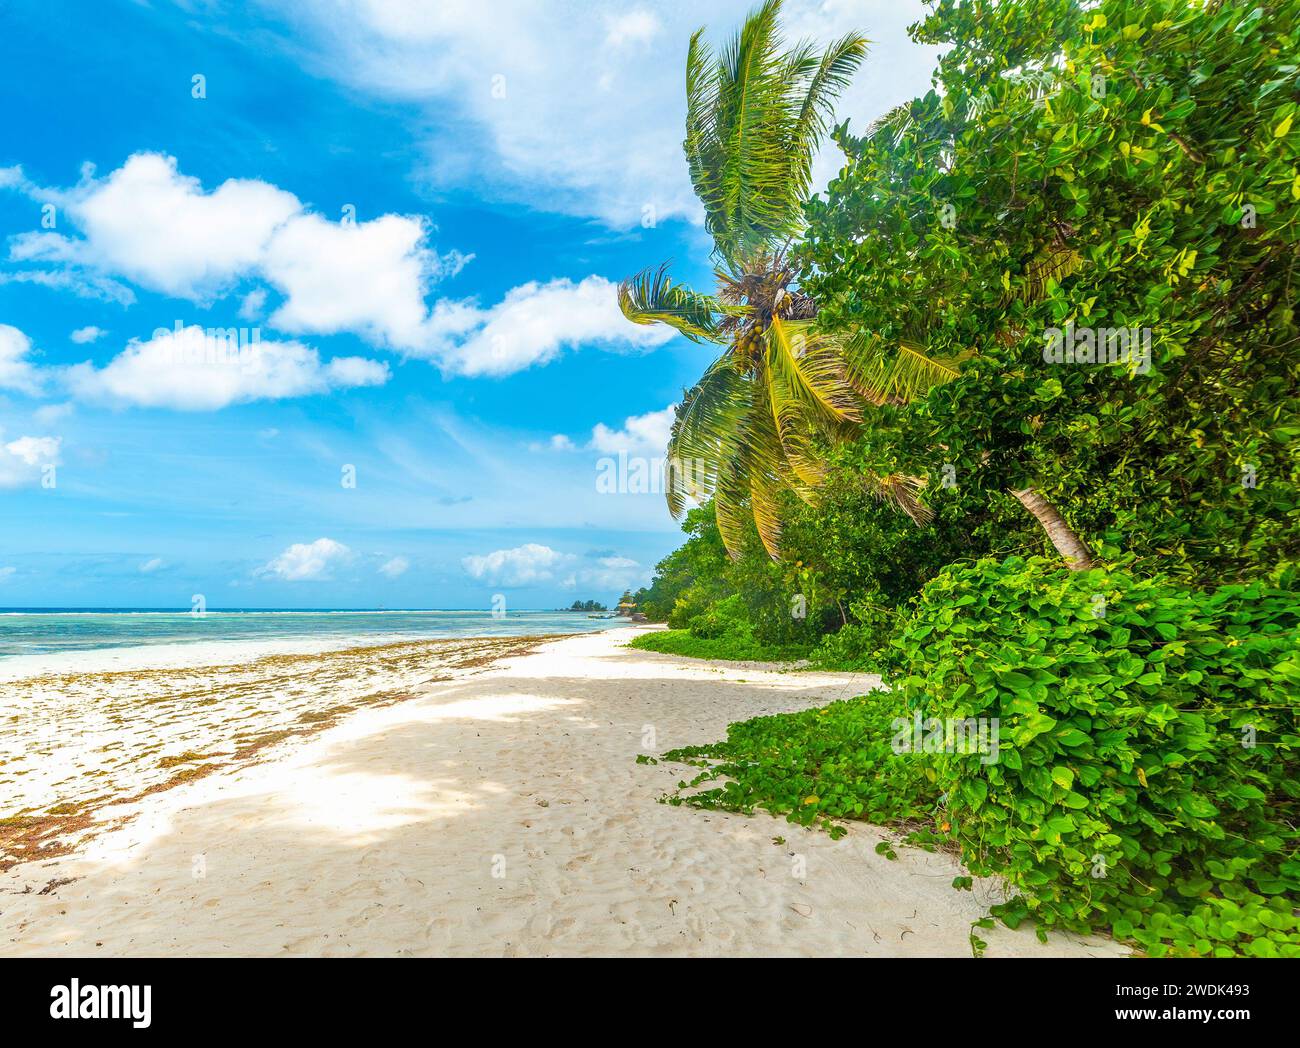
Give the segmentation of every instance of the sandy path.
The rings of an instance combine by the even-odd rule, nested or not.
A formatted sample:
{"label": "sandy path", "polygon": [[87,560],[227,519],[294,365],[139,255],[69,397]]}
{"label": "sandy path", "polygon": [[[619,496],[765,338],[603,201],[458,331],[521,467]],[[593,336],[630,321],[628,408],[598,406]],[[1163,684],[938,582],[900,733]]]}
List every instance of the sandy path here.
{"label": "sandy path", "polygon": [[[847,675],[794,673],[696,663],[623,649],[629,629],[560,640],[462,681],[436,685],[401,705],[359,711],[272,762],[227,771],[141,800],[134,820],[68,856],[22,865],[0,876],[0,954],[153,955],[609,955],[969,955],[968,930],[989,894],[952,891],[955,864],[943,857],[900,847],[896,862],[873,853],[879,834],[859,825],[840,841],[769,818],[702,812],[655,803],[684,773],[679,765],[636,765],[635,755],[717,738],[730,720],[819,704],[862,689]],[[1119,953],[1117,944],[1057,937],[1041,946],[1030,929],[985,931],[990,956]]]}

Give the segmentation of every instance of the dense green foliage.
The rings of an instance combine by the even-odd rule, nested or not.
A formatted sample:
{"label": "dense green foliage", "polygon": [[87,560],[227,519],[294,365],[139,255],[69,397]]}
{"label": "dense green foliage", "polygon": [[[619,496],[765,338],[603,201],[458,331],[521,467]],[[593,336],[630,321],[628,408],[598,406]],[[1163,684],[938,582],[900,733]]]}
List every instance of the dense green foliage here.
{"label": "dense green foliage", "polygon": [[1295,696],[1300,688],[1300,609],[1293,593],[1251,583],[1196,593],[1160,577],[1138,578],[1125,570],[1074,572],[1014,557],[951,569],[928,584],[912,616],[891,641],[893,691],[904,710],[942,719],[998,718],[1001,751],[991,763],[978,753],[934,754],[933,761],[946,795],[945,817],[972,873],[1001,875],[1021,896],[1009,912],[1032,914],[1042,925],[1105,926],[1156,951],[1160,943],[1202,954],[1241,940],[1253,953],[1270,954],[1285,941],[1300,955],[1300,928],[1285,897],[1300,891],[1297,822],[1300,811],[1300,747]]}
{"label": "dense green foliage", "polygon": [[[957,488],[992,493],[1033,484],[1048,495],[1077,529],[1160,570],[1208,584],[1266,574],[1300,550],[1299,362],[1294,306],[1300,202],[1296,0],[1265,3],[1107,0],[1087,8],[1070,0],[942,1],[915,34],[924,43],[949,45],[937,72],[942,88],[902,108],[871,135],[837,134],[848,162],[824,199],[811,203],[802,287],[819,301],[822,328],[859,333],[876,384],[894,392],[927,385],[922,360],[958,374],[898,419],[902,430],[882,465],[929,477],[931,502],[948,497],[939,484],[945,464]],[[1150,366],[1044,360],[1048,335],[1071,325],[1082,336],[1111,328],[1150,333]]]}
{"label": "dense green foliage", "polygon": [[[782,645],[823,667],[882,672],[889,690],[814,710],[731,725],[726,741],[663,755],[704,767],[671,801],[783,815],[805,826],[858,817],[901,827],[919,843],[956,850],[972,873],[1001,878],[1011,900],[995,912],[1010,923],[1108,931],[1154,955],[1300,955],[1296,707],[1300,706],[1300,497],[1300,333],[1293,310],[1300,196],[1300,1],[940,0],[912,35],[944,49],[933,90],[859,134],[836,130],[847,163],[824,197],[808,203],[799,288],[818,304],[817,328],[845,353],[846,377],[877,401],[847,438],[819,445],[823,474],[813,497],[780,496],[780,557],[747,532],[729,560],[706,508],[687,518],[688,543],[665,559],[646,597],[652,616],[684,632],[658,642],[695,656]],[[898,752],[895,718],[998,727],[997,753],[938,741],[936,750]],[[1095,552],[1101,567],[1070,572],[1014,492],[1040,492]],[[927,512],[919,525],[879,500],[879,477],[918,477]],[[1097,362],[1122,329],[1128,356]]]}
{"label": "dense green foliage", "polygon": [[606,605],[594,600],[590,599],[585,601],[579,600],[575,600],[568,610],[575,611],[583,611],[590,612],[607,610]]}

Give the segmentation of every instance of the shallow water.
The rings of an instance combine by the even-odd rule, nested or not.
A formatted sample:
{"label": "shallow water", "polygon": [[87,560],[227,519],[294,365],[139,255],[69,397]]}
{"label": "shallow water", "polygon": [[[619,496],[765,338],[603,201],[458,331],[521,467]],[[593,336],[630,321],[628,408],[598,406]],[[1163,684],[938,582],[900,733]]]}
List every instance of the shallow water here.
{"label": "shallow water", "polygon": [[0,657],[201,641],[214,641],[349,638],[365,644],[396,640],[582,633],[627,624],[627,619],[592,619],[578,612],[516,611],[498,616],[489,611],[221,610],[196,616],[185,610],[89,609],[0,609]]}

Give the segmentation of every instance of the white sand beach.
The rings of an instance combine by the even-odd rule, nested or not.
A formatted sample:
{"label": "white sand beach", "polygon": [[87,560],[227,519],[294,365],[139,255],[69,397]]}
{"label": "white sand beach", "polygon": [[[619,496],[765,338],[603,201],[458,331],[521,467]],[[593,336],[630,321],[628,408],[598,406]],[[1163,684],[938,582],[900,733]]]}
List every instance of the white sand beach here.
{"label": "white sand beach", "polygon": [[[0,755],[0,815],[30,819],[62,803],[76,821],[48,831],[68,852],[14,862],[0,877],[0,955],[420,955],[497,956],[666,955],[970,956],[969,930],[996,891],[989,883],[965,893],[950,888],[960,868],[948,857],[900,846],[895,862],[873,851],[883,832],[858,823],[839,841],[764,815],[745,817],[656,803],[689,770],[677,764],[637,765],[636,755],[719,738],[731,720],[817,705],[866,690],[871,678],[693,661],[629,650],[632,628],[542,641],[432,642],[282,656],[268,664],[248,660],[206,677],[193,658],[134,652],[94,695],[91,652],[62,680],[52,673],[0,685],[0,711],[8,736],[31,740],[41,708],[57,693],[74,735],[48,738],[39,756]],[[1055,936],[1041,945],[1030,928],[981,930],[991,956],[1116,955],[1127,951],[1109,940]],[[91,704],[98,720],[76,719]],[[176,771],[205,769],[176,782]]]}

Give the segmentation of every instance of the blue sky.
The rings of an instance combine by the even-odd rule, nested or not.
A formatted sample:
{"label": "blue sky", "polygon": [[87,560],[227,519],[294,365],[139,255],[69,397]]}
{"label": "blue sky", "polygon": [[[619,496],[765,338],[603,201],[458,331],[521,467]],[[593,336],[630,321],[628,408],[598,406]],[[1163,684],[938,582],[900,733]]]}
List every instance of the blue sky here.
{"label": "blue sky", "polygon": [[[726,34],[743,18],[747,2],[637,3],[518,2],[131,2],[62,5],[14,0],[0,11],[0,104],[6,115],[0,175],[0,606],[189,606],[194,593],[217,607],[487,607],[498,592],[515,608],[555,607],[641,585],[680,537],[660,494],[596,490],[602,457],[659,458],[672,404],[708,363],[705,349],[621,319],[612,292],[621,277],[671,258],[677,277],[706,287],[708,250],[680,154],[683,62],[688,33],[701,23]],[[840,111],[858,124],[928,87],[931,58],[904,36],[920,5],[869,0],[788,0],[790,35],[827,38],[858,27],[876,46]],[[245,344],[225,347],[206,332],[243,330]],[[822,180],[835,168],[829,151],[817,164]]]}

